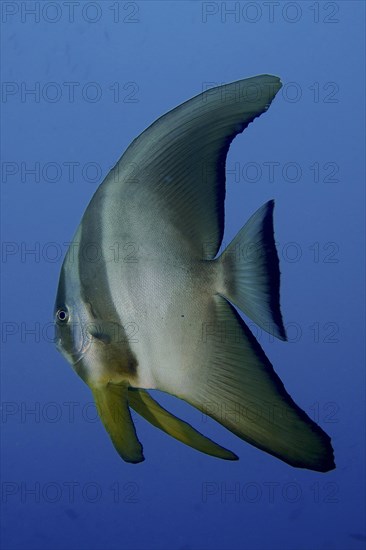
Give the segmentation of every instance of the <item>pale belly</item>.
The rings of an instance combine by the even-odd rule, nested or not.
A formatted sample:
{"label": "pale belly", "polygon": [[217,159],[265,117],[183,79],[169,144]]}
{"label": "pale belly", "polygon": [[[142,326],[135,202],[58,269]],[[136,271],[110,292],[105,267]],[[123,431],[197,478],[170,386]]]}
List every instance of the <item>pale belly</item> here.
{"label": "pale belly", "polygon": [[163,262],[156,259],[113,267],[108,274],[111,291],[121,323],[127,334],[129,344],[138,362],[136,386],[146,388],[161,388],[163,380],[166,391],[187,384],[190,370],[197,367],[197,349],[202,353],[202,347],[212,296],[215,291],[215,271],[213,262],[193,262],[184,268],[176,262]]}

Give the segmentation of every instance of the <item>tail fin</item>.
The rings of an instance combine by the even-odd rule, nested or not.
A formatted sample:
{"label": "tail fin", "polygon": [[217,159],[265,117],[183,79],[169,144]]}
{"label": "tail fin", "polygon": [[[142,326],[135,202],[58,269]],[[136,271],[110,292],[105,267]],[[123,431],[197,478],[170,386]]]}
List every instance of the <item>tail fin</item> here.
{"label": "tail fin", "polygon": [[219,292],[241,310],[257,324],[262,328],[282,340],[287,340],[280,307],[280,278],[279,261],[274,239],[273,220],[274,201],[270,200],[255,212],[218,259],[222,266],[222,279]]}

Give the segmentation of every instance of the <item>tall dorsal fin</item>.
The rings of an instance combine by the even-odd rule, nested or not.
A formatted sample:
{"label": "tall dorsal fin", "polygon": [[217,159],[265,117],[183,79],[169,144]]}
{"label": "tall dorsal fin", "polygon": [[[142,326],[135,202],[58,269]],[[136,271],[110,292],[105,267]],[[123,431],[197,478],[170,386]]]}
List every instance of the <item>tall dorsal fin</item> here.
{"label": "tall dorsal fin", "polygon": [[[182,254],[201,259],[204,245],[206,253],[205,259],[211,259],[216,255],[222,240],[224,225],[225,163],[230,144],[236,135],[241,132],[256,118],[267,110],[281,86],[280,78],[269,75],[262,75],[234,82],[205,91],[180,105],[158,119],[133,141],[100,188],[100,192],[108,200],[108,205],[122,205],[128,199],[129,209],[117,212],[131,228],[131,234],[138,235],[140,244],[150,242],[152,231],[154,242],[160,242],[160,247],[173,255]],[[179,252],[177,248],[177,237],[180,243]],[[143,228],[140,220],[144,219]]]}

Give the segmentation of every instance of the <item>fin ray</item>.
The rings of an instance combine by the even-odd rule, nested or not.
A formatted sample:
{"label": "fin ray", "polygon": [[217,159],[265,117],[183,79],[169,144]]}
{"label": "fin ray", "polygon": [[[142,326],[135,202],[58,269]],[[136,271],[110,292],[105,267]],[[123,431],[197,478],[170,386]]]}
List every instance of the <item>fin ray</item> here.
{"label": "fin ray", "polygon": [[155,401],[148,392],[141,389],[133,388],[129,388],[128,397],[130,406],[139,414],[156,427],[185,444],[192,447],[197,450],[216,457],[228,460],[236,460],[239,458],[235,454],[214,442],[210,439],[204,436],[190,425],[170,413]]}

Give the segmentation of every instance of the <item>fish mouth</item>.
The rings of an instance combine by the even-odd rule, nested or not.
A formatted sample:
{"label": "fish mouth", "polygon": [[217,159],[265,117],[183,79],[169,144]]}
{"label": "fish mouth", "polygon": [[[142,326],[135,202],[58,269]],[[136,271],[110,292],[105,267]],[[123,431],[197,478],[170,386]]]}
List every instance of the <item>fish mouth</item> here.
{"label": "fish mouth", "polygon": [[90,341],[88,345],[84,345],[80,351],[69,352],[63,347],[62,342],[62,338],[60,337],[56,340],[55,344],[57,351],[74,367],[80,363],[85,356],[90,346]]}
{"label": "fish mouth", "polygon": [[55,343],[56,348],[58,351],[58,352],[62,353],[62,346],[61,339],[62,338],[58,337]]}
{"label": "fish mouth", "polygon": [[85,353],[83,353],[74,361],[72,362],[74,368],[78,363],[82,362],[81,361],[84,357]]}

